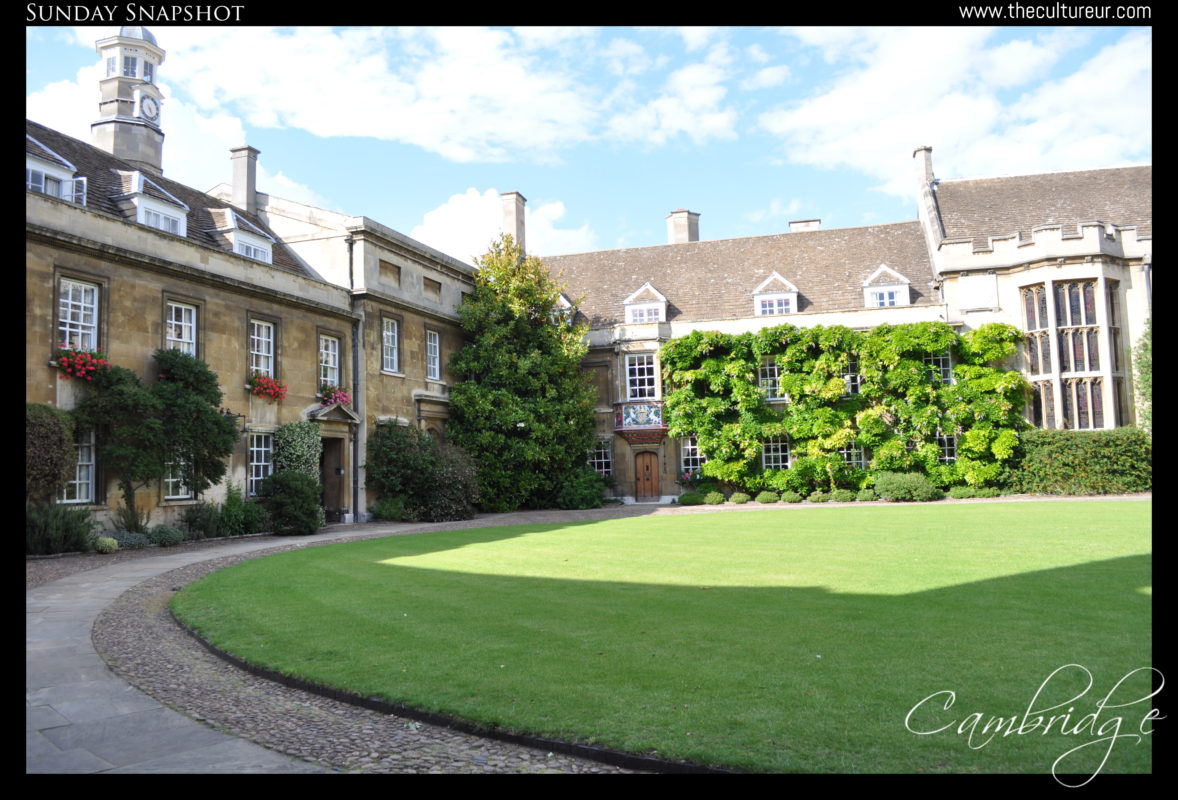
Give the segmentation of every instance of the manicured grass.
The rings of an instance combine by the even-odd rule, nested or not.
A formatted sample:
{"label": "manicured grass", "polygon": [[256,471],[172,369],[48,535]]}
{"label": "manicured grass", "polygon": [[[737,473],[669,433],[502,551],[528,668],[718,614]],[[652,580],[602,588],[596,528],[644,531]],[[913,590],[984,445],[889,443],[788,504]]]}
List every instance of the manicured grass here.
{"label": "manicured grass", "polygon": [[[1059,755],[1109,735],[1118,716],[1121,734],[1137,733],[1154,700],[1100,711],[1095,724],[1075,730],[1121,678],[1151,663],[1150,502],[1052,502],[828,508],[669,516],[433,533],[311,548],[253,560],[208,576],[176,595],[176,613],[218,645],[254,663],[314,681],[486,724],[705,764],[773,772],[1048,772]],[[1151,771],[1151,736],[1090,744],[1059,764],[1058,772],[1092,775],[1108,754],[1102,773]],[[993,717],[1021,718],[1032,702],[1042,714],[1029,716],[1021,733],[982,733]],[[1111,704],[1148,696],[1149,673],[1138,672],[1117,689]],[[1047,735],[1034,719],[1058,717]],[[979,713],[971,741],[965,727]]]}

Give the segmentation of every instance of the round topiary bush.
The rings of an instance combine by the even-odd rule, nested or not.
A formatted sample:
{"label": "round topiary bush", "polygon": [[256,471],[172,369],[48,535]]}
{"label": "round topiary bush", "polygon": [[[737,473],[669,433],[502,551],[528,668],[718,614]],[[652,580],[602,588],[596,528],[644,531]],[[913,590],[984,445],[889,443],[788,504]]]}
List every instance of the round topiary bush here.
{"label": "round topiary bush", "polygon": [[725,498],[722,492],[717,491],[713,491],[706,494],[703,502],[707,504],[721,504],[725,502]]}
{"label": "round topiary bush", "polygon": [[950,498],[957,499],[965,499],[972,498],[977,496],[976,491],[972,486],[955,486],[950,488],[948,493]]}
{"label": "round topiary bush", "polygon": [[811,493],[807,499],[809,502],[816,503],[823,503],[831,500],[831,495],[828,493],[820,490]]}
{"label": "round topiary bush", "polygon": [[778,494],[774,492],[766,490],[759,493],[758,494],[755,499],[757,503],[774,503],[778,502],[779,498]]}
{"label": "round topiary bush", "polygon": [[782,502],[789,503],[797,503],[802,502],[805,498],[800,494],[791,490],[787,490],[781,494],[780,498]]}
{"label": "round topiary bush", "polygon": [[836,502],[855,502],[857,499],[857,494],[855,491],[848,489],[836,489],[831,492],[830,497],[831,501]]}
{"label": "round topiary bush", "polygon": [[907,473],[881,472],[876,478],[876,490],[882,498],[894,502],[924,502],[944,499],[944,493],[929,480],[925,475],[918,473]]}
{"label": "round topiary bush", "polygon": [[859,502],[870,502],[878,499],[874,490],[870,488],[864,488],[859,491],[856,496],[856,500]]}
{"label": "round topiary bush", "polygon": [[325,515],[320,503],[318,482],[302,472],[291,470],[282,470],[273,473],[262,482],[258,490],[259,501],[267,511],[274,535],[308,535],[314,533],[325,525]]}
{"label": "round topiary bush", "polygon": [[734,493],[728,498],[729,502],[737,504],[743,504],[749,502],[751,498],[749,495],[741,492]]}
{"label": "round topiary bush", "polygon": [[118,551],[119,547],[119,543],[116,539],[109,537],[98,537],[93,540],[93,549],[99,553],[104,554],[111,554]]}
{"label": "round topiary bush", "polygon": [[703,504],[705,500],[704,495],[698,492],[686,492],[678,497],[680,505],[696,505]]}

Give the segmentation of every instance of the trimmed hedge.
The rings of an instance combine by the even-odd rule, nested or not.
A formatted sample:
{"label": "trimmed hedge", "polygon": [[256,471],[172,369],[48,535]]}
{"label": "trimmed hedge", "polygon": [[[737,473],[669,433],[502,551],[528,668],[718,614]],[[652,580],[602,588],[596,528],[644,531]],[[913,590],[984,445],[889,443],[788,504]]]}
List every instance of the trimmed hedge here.
{"label": "trimmed hedge", "polygon": [[739,504],[748,503],[751,499],[748,494],[740,492],[735,492],[728,498],[730,503]]}
{"label": "trimmed hedge", "polygon": [[924,502],[944,499],[944,493],[937,487],[924,475],[920,473],[908,473],[882,472],[877,475],[875,489],[883,499],[894,502]]}
{"label": "trimmed hedge", "polygon": [[776,492],[765,490],[758,493],[755,499],[757,503],[775,503],[779,501],[779,496]]}
{"label": "trimmed hedge", "polygon": [[723,504],[725,501],[725,496],[720,491],[713,491],[706,494],[703,501],[707,504]]}
{"label": "trimmed hedge", "polygon": [[1023,455],[1017,468],[1012,471],[1008,488],[1020,493],[1063,495],[1094,495],[1152,491],[1152,436],[1135,427],[1101,431],[1029,430],[1022,435]]}
{"label": "trimmed hedge", "polygon": [[699,505],[704,503],[705,499],[703,494],[698,492],[690,491],[680,495],[678,499],[680,505]]}
{"label": "trimmed hedge", "polygon": [[802,502],[805,498],[800,493],[788,490],[782,493],[780,497],[781,502],[788,503],[797,503]]}

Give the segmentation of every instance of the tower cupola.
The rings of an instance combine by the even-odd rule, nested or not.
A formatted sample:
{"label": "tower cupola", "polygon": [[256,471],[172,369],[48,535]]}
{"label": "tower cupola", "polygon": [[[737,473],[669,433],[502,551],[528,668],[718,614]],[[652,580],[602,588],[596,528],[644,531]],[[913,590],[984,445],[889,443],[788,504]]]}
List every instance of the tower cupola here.
{"label": "tower cupola", "polygon": [[116,34],[97,41],[96,48],[103,60],[104,71],[100,83],[99,119],[92,126],[92,138],[96,146],[150,173],[162,175],[162,147],[164,135],[160,124],[162,96],[157,84],[159,66],[163,63],[165,51],[160,48],[151,32],[140,26],[123,26]]}

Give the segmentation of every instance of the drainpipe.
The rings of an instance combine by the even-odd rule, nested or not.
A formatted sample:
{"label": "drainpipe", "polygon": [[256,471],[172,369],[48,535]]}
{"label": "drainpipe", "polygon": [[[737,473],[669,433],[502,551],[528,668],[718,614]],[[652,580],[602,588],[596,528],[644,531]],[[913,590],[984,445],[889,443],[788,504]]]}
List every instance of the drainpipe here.
{"label": "drainpipe", "polygon": [[[364,427],[365,404],[363,400],[362,371],[359,364],[360,352],[359,340],[361,332],[360,321],[354,321],[352,325],[352,380],[354,404],[361,419],[360,426],[350,426],[351,453],[352,511],[353,522],[359,521],[359,460],[357,428]],[[350,233],[345,239],[348,252],[349,291],[354,290],[353,255],[354,239]],[[350,295],[350,308],[355,311],[355,300]]]}

